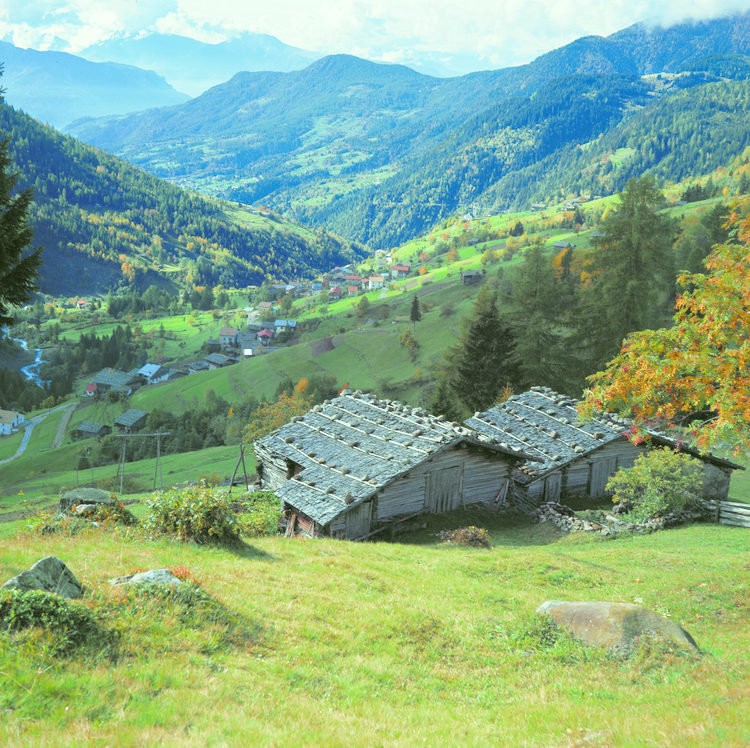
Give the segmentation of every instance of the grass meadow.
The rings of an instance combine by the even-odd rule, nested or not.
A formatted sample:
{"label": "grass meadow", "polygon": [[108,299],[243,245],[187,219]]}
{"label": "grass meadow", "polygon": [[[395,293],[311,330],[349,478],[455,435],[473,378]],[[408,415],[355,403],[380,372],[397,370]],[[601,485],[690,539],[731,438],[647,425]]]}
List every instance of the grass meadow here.
{"label": "grass meadow", "polygon": [[[0,542],[0,578],[5,579],[50,553],[62,558],[89,589],[83,603],[113,640],[62,656],[52,654],[41,631],[1,635],[0,660],[0,741],[6,745],[166,745],[403,746],[424,745],[613,746],[741,746],[750,741],[746,707],[750,684],[747,530],[699,524],[645,536],[609,540],[563,535],[549,525],[519,524],[487,514],[465,512],[431,519],[428,528],[394,543],[270,538],[250,538],[242,548],[226,549],[137,537],[102,528],[70,537],[20,532]],[[534,633],[533,610],[546,599],[636,601],[677,621],[695,637],[703,654],[691,656],[651,642],[626,659],[568,641],[549,647]],[[197,617],[179,600],[157,602],[124,596],[106,583],[109,578],[141,569],[168,567],[188,572],[215,603],[212,616]],[[471,523],[488,528],[494,546],[488,550],[439,545],[436,530]]]}

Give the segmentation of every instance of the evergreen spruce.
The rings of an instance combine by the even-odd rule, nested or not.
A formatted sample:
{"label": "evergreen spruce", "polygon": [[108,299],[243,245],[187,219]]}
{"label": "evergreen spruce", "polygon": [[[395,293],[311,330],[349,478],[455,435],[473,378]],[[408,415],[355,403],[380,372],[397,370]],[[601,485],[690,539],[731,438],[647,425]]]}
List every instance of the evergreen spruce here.
{"label": "evergreen spruce", "polygon": [[497,292],[488,285],[480,291],[472,316],[467,320],[462,338],[447,354],[449,382],[457,397],[471,412],[484,410],[493,404],[506,385],[514,386],[519,378],[514,353],[514,336],[510,326],[499,317],[497,307]]}
{"label": "evergreen spruce", "polygon": [[410,318],[413,324],[414,332],[416,328],[416,323],[420,321],[422,317],[418,296],[414,295],[410,313]]}
{"label": "evergreen spruce", "polygon": [[[0,143],[0,325],[13,324],[13,319],[9,314],[9,306],[27,303],[36,287],[36,280],[38,269],[41,263],[41,248],[37,248],[29,252],[25,252],[32,240],[33,231],[28,222],[28,214],[33,194],[29,189],[14,194],[17,177],[11,170],[8,139],[2,139]],[[0,105],[2,102],[2,89],[0,89]]]}
{"label": "evergreen spruce", "polygon": [[620,195],[620,205],[603,219],[600,229],[604,236],[597,240],[590,267],[592,282],[583,294],[578,316],[580,324],[580,344],[589,350],[592,369],[599,368],[618,351],[624,337],[630,332],[660,325],[667,301],[671,307],[675,271],[672,247],[676,225],[671,218],[656,213],[655,209],[665,201],[663,195],[650,176],[630,180]]}

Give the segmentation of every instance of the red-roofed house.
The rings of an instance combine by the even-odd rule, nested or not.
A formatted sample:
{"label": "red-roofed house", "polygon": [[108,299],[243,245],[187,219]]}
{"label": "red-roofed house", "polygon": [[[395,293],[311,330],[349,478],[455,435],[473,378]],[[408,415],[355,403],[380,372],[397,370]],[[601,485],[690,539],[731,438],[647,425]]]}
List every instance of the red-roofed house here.
{"label": "red-roofed house", "polygon": [[263,345],[267,345],[273,337],[273,332],[268,329],[264,329],[259,331],[257,335],[258,338]]}
{"label": "red-roofed house", "polygon": [[396,278],[405,277],[409,275],[411,268],[409,264],[405,264],[395,264],[390,267],[391,278]]}

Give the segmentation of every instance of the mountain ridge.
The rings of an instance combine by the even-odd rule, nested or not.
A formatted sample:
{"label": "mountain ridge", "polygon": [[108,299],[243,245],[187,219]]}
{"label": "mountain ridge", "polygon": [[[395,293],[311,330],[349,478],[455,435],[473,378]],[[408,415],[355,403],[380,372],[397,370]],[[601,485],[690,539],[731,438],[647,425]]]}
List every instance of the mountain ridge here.
{"label": "mountain ridge", "polygon": [[38,119],[61,128],[84,116],[92,117],[112,113],[124,113],[171,104],[184,103],[189,97],[177,91],[155,72],[124,64],[91,62],[81,57],[64,52],[54,51],[43,52],[31,49],[23,49],[0,40],[0,60],[3,64],[3,84],[7,91],[5,98],[12,105],[22,109]]}

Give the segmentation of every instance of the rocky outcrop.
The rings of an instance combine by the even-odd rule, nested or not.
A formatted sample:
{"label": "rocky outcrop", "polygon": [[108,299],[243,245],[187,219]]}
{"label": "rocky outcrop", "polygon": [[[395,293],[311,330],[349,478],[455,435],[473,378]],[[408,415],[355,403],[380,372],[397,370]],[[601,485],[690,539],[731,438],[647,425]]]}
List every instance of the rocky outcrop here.
{"label": "rocky outcrop", "polygon": [[125,585],[130,586],[138,584],[145,584],[168,585],[176,586],[182,584],[181,580],[173,574],[171,570],[167,569],[155,569],[115,578],[110,580],[110,584],[117,585]]}
{"label": "rocky outcrop", "polygon": [[60,512],[65,513],[70,512],[71,507],[78,506],[94,506],[102,504],[109,505],[116,500],[111,493],[97,488],[82,487],[74,489],[63,494],[61,497],[59,505]]}
{"label": "rocky outcrop", "polygon": [[686,523],[705,519],[706,513],[701,510],[692,510],[669,513],[659,517],[652,518],[640,523],[629,522],[621,516],[617,516],[613,513],[604,512],[598,513],[597,520],[581,516],[569,507],[555,502],[549,502],[539,507],[536,511],[536,517],[539,522],[547,521],[552,523],[562,530],[568,532],[596,532],[603,536],[611,536],[623,533],[647,533]]}
{"label": "rocky outcrop", "polygon": [[51,555],[35,563],[32,567],[7,581],[0,589],[11,588],[16,588],[22,591],[40,590],[56,594],[62,597],[75,599],[83,596],[83,587],[66,565],[58,558]]}
{"label": "rocky outcrop", "polygon": [[690,634],[673,621],[636,604],[609,602],[590,602],[546,601],[537,610],[537,614],[550,616],[557,626],[568,631],[574,636],[589,645],[627,651],[633,647],[639,637],[659,635],[671,641],[678,646],[694,651],[698,651],[698,646]]}

